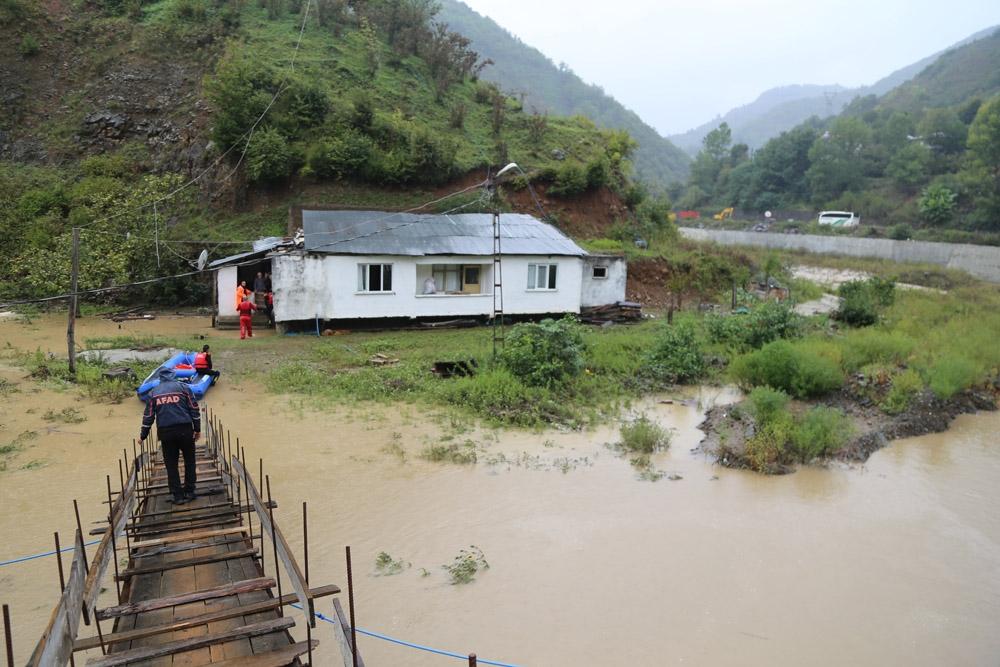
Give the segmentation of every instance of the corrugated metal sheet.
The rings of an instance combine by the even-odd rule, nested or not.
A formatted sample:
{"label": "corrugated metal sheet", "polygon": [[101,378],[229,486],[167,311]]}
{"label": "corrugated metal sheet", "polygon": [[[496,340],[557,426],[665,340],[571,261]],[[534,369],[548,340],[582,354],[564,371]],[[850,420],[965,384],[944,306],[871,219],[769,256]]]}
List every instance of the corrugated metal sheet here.
{"label": "corrugated metal sheet", "polygon": [[[459,255],[488,256],[493,254],[492,215],[478,213],[453,215],[390,213],[375,211],[349,211],[303,210],[302,215],[306,251],[335,254],[392,255],[414,256],[433,255]],[[505,255],[548,255],[585,256],[586,252],[556,228],[527,214],[502,214],[501,219],[501,248]]]}
{"label": "corrugated metal sheet", "polygon": [[290,242],[280,237],[264,237],[253,242],[253,250],[248,252],[241,253],[212,261],[208,264],[208,268],[214,268],[242,261],[246,261],[258,257],[262,258],[269,252],[280,246]]}

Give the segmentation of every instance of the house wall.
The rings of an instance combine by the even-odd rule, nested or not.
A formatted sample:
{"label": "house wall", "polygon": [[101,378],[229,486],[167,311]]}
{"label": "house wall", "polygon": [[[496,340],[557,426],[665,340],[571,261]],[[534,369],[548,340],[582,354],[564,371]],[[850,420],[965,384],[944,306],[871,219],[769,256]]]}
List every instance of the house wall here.
{"label": "house wall", "polygon": [[[612,304],[625,300],[627,273],[627,263],[624,257],[591,255],[583,258],[581,307],[586,307]],[[607,267],[607,278],[593,278],[593,267]]]}
{"label": "house wall", "polygon": [[[320,319],[489,316],[493,310],[491,258],[451,256],[447,257],[425,257],[308,255],[300,253],[273,255],[273,280],[276,322]],[[505,257],[502,265],[504,289],[504,311],[508,314],[578,313],[580,306],[582,263],[578,257],[518,257]],[[482,277],[485,293],[474,295],[422,295],[423,280],[430,274],[430,266],[436,263],[474,264],[485,266]],[[358,264],[387,263],[393,265],[393,291],[386,293],[357,293]],[[557,289],[541,291],[527,290],[527,273],[529,263],[557,263]]]}
{"label": "house wall", "polygon": [[237,267],[233,266],[228,266],[220,268],[216,272],[216,284],[218,309],[217,314],[224,317],[237,315],[236,305]]}

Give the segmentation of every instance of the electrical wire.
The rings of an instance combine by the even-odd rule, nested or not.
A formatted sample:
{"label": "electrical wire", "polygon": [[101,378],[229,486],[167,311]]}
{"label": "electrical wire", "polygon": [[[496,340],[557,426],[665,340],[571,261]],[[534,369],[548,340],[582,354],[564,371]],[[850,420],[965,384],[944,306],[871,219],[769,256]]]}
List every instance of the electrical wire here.
{"label": "electrical wire", "polygon": [[307,0],[299,35],[291,60],[289,68],[286,72],[285,76],[271,100],[253,124],[225,151],[208,166],[197,175],[178,187],[164,195],[130,209],[126,209],[104,217],[98,218],[82,225],[76,225],[82,228],[122,217],[127,214],[136,212],[170,199],[193,185],[217,166],[246,138],[247,140],[236,166],[224,180],[228,181],[239,167],[245,156],[254,132],[278,98],[288,88],[285,84],[295,64],[306,26],[312,0]]}

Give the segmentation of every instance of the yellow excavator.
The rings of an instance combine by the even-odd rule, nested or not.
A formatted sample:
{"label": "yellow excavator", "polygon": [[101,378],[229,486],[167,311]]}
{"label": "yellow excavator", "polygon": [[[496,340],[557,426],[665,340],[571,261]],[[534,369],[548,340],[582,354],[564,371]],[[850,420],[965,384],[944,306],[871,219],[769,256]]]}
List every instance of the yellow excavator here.
{"label": "yellow excavator", "polygon": [[734,211],[734,207],[726,207],[719,213],[713,215],[713,219],[716,220],[721,221],[729,219],[732,217]]}

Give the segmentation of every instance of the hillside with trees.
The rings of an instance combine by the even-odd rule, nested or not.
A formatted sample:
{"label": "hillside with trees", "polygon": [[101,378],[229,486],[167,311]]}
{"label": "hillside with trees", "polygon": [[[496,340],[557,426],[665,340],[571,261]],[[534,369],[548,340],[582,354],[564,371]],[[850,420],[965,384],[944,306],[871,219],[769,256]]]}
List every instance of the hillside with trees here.
{"label": "hillside with trees", "polygon": [[751,214],[773,209],[851,210],[860,214],[869,233],[880,233],[868,225],[877,225],[894,238],[915,238],[998,242],[1000,229],[1000,84],[995,63],[1000,62],[1000,32],[943,56],[911,81],[879,98],[872,96],[855,99],[840,116],[825,120],[814,118],[773,139],[751,155],[746,144],[734,142],[732,130],[724,123],[706,136],[679,204],[684,208],[735,206]]}
{"label": "hillside with trees", "polygon": [[[950,47],[893,72],[869,86],[847,88],[837,85],[793,85],[774,88],[764,92],[752,103],[736,108],[717,118],[685,132],[668,137],[672,142],[693,156],[701,150],[703,139],[724,121],[731,130],[734,142],[747,144],[752,151],[758,149],[771,139],[813,117],[825,118],[841,113],[856,97],[881,96],[910,80],[941,58],[950,58],[956,49],[992,35],[996,27],[978,32]],[[982,64],[977,63],[971,76],[977,80],[981,79]]]}
{"label": "hillside with trees", "polygon": [[579,115],[586,116],[602,127],[626,130],[639,143],[634,159],[638,177],[653,185],[682,181],[687,177],[690,157],[647,124],[635,113],[607,94],[599,86],[586,84],[565,64],[557,65],[535,48],[528,46],[490,19],[482,16],[458,0],[442,0],[440,17],[455,30],[470,39],[475,50],[494,62],[481,73],[481,78],[494,82],[504,90],[524,101],[528,108],[542,114]]}
{"label": "hillside with trees", "polygon": [[[410,208],[481,180],[488,169],[515,159],[548,197],[571,198],[593,191],[612,189],[644,216],[654,215],[629,177],[635,143],[625,131],[601,129],[583,115],[569,118],[527,113],[522,103],[477,77],[485,63],[467,39],[437,19],[435,4],[424,0],[264,0],[260,3],[199,0],[101,0],[76,8],[36,0],[0,0],[0,297],[31,297],[63,292],[68,286],[71,227],[82,227],[81,289],[97,288],[190,270],[190,259],[208,245],[217,256],[231,253],[258,236],[284,233],[288,204],[305,202],[392,209]],[[198,298],[198,284],[179,281],[153,287],[143,297],[173,303]],[[426,210],[481,206],[477,191]]]}

